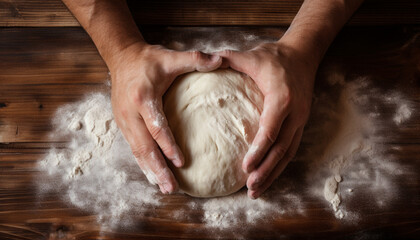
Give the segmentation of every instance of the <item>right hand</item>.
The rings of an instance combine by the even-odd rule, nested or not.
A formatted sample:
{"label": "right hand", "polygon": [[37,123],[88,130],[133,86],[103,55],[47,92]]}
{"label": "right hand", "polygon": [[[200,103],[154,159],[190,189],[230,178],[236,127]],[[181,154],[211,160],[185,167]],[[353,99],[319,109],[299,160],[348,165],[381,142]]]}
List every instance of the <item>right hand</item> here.
{"label": "right hand", "polygon": [[[184,157],[174,139],[163,111],[162,97],[177,76],[191,71],[211,71],[217,69],[222,63],[221,57],[208,55],[197,51],[189,52],[182,52],[165,49],[161,46],[144,44],[139,42],[131,45],[112,58],[112,63],[108,63],[112,80],[112,105],[116,122],[121,130],[141,168],[150,182],[158,185],[162,193],[171,193],[177,190],[178,184],[168,165],[169,161],[176,167],[181,167],[184,162]],[[167,164],[164,156],[169,160]]]}

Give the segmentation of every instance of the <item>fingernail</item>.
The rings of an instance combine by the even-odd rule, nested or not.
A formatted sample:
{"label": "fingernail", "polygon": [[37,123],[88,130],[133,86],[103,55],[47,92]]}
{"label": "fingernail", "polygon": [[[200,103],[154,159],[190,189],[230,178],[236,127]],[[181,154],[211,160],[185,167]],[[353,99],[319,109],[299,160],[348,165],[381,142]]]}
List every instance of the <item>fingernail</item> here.
{"label": "fingernail", "polygon": [[180,151],[179,147],[177,147],[178,149],[176,150],[178,150],[175,156],[174,163],[176,167],[182,167],[184,163],[184,159],[182,154],[181,153],[181,149]]}
{"label": "fingernail", "polygon": [[250,174],[254,169],[252,165],[248,164],[244,167],[243,171],[247,174]]}
{"label": "fingernail", "polygon": [[258,151],[259,147],[260,146],[252,144],[250,148],[248,150],[246,156],[255,155],[256,152]]}
{"label": "fingernail", "polygon": [[160,189],[160,191],[164,194],[168,194],[168,193],[164,187],[160,185],[158,185]]}
{"label": "fingernail", "polygon": [[178,156],[176,159],[175,157],[174,164],[176,167],[182,167],[182,162],[180,158]]}
{"label": "fingernail", "polygon": [[250,170],[249,172],[250,167],[248,163],[249,162],[247,156],[245,156],[243,162],[242,169],[244,173],[249,174]]}
{"label": "fingernail", "polygon": [[254,155],[255,155],[259,148],[259,146],[253,144],[248,150],[244,158],[244,169],[243,167],[244,172],[249,174],[251,172],[255,169],[254,168],[251,164],[248,163],[251,161],[251,157]]}
{"label": "fingernail", "polygon": [[176,167],[180,167],[182,166],[182,162],[179,155],[176,154],[176,155],[172,157],[172,160],[171,160],[174,166]]}
{"label": "fingernail", "polygon": [[163,187],[166,191],[168,194],[173,192],[174,191],[172,187],[169,183],[163,183]]}
{"label": "fingernail", "polygon": [[255,193],[257,192],[249,191],[248,192],[248,197],[253,200],[256,200],[258,197],[259,196]]}
{"label": "fingernail", "polygon": [[217,55],[211,55],[210,58],[211,62],[218,62],[219,61],[221,57]]}

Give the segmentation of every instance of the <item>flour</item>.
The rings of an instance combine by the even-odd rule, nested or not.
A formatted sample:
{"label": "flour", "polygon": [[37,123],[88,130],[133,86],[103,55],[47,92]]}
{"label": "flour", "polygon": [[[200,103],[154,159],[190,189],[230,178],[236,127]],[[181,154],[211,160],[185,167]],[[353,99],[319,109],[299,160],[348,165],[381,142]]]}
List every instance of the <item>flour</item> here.
{"label": "flour", "polygon": [[[335,197],[336,199],[338,195],[336,194],[338,185],[338,183],[335,179],[334,177],[330,177],[325,181],[324,192],[324,196],[326,200],[331,202]],[[339,205],[334,205],[332,206],[336,207]]]}
{"label": "flour", "polygon": [[[304,133],[301,146],[294,162],[290,163],[282,175],[260,199],[250,201],[244,190],[223,198],[202,199],[188,198],[187,203],[172,213],[172,221],[193,222],[192,218],[188,213],[192,210],[198,211],[198,217],[208,228],[221,230],[225,233],[235,232],[240,235],[250,227],[277,219],[297,215],[305,216],[307,198],[318,200],[320,204],[325,203],[326,210],[344,222],[356,222],[363,217],[363,210],[356,204],[361,198],[370,209],[386,208],[398,195],[398,179],[409,174],[409,170],[386,153],[388,147],[385,143],[384,129],[401,126],[412,116],[413,106],[398,92],[384,93],[373,86],[372,81],[365,78],[348,79],[340,70],[334,70],[325,78],[317,80],[317,84],[325,83],[327,87],[315,92],[311,116]],[[61,107],[53,120],[54,129],[51,138],[68,140],[65,148],[52,148],[39,163],[40,178],[37,182],[41,195],[49,191],[62,192],[63,200],[71,205],[96,214],[98,221],[104,228],[126,226],[135,223],[135,219],[153,212],[154,207],[165,207],[166,202],[161,199],[174,197],[160,194],[157,187],[146,181],[156,182],[149,172],[142,173],[131,153],[130,149],[116,125],[112,115],[110,96],[106,93],[93,93],[80,101]],[[262,39],[245,35],[241,38],[212,42],[199,39],[189,44],[179,42],[173,46],[182,50],[203,50],[209,52],[226,49],[244,49],[237,43],[246,39],[252,39],[252,46]],[[152,116],[155,127],[164,124],[164,119],[160,118],[158,109]],[[385,116],[378,110],[385,107],[394,112],[393,116]],[[256,150],[259,146],[253,146],[250,152]]]}
{"label": "flour", "polygon": [[395,123],[399,125],[400,124],[402,123],[406,120],[410,118],[412,110],[411,109],[408,105],[409,104],[403,104],[399,106],[395,114],[393,119]]}
{"label": "flour", "polygon": [[[376,134],[375,119],[370,116],[369,111],[364,113],[356,109],[357,104],[352,100],[364,95],[358,91],[363,79],[352,83],[338,84],[340,94],[335,97],[324,93],[316,97],[311,120],[308,125],[303,140],[304,146],[298,155],[296,164],[303,163],[308,166],[309,170],[297,173],[292,177],[282,177],[264,194],[262,199],[250,200],[244,190],[227,197],[204,200],[191,199],[191,204],[203,211],[202,220],[210,228],[227,229],[246,223],[250,225],[273,219],[295,214],[305,215],[302,190],[293,187],[293,182],[304,180],[310,195],[324,199],[329,205],[334,215],[339,219],[356,220],[360,217],[357,209],[348,209],[346,202],[362,197],[369,199],[377,207],[385,207],[396,196],[398,188],[394,180],[398,176],[406,172],[401,166],[381,153],[381,137]],[[103,226],[111,227],[130,223],[134,212],[137,217],[164,203],[160,201],[163,197],[155,186],[150,184],[147,179],[154,183],[153,177],[146,172],[146,176],[141,172],[127,144],[116,126],[112,116],[109,94],[97,93],[88,96],[79,102],[60,108],[54,120],[55,131],[52,136],[69,139],[68,147],[61,149],[52,149],[40,163],[39,168],[45,175],[40,183],[41,193],[47,191],[61,191],[65,200],[82,209],[95,212]],[[187,208],[174,215],[175,220],[185,220],[188,210]]]}
{"label": "flour", "polygon": [[167,124],[160,107],[158,101],[154,100],[151,100],[146,103],[148,107],[151,111],[149,114],[149,119],[153,119],[153,125],[158,128],[162,128],[164,125],[168,125]]}
{"label": "flour", "polygon": [[[311,116],[316,116],[320,119],[309,122],[306,136],[317,136],[315,144],[313,141],[307,154],[299,157],[302,161],[312,157],[311,169],[306,175],[307,180],[312,183],[311,193],[318,196],[323,196],[330,206],[336,217],[340,219],[344,218],[354,220],[359,218],[358,209],[350,209],[345,206],[347,202],[360,198],[370,199],[371,207],[386,207],[398,193],[398,187],[395,182],[398,177],[410,172],[385,154],[384,138],[379,134],[383,128],[395,121],[395,117],[391,119],[379,118],[381,114],[377,112],[378,106],[387,107],[392,104],[396,109],[397,116],[400,108],[405,109],[406,102],[400,94],[393,93],[392,100],[384,93],[373,87],[367,78],[359,78],[349,81],[344,81],[342,76],[336,72],[330,76],[338,79],[328,81],[332,90],[341,92],[337,97],[332,94],[317,96]],[[327,133],[323,137],[322,132]],[[337,101],[337,104],[330,104]],[[320,190],[323,185],[323,191]]]}
{"label": "flour", "polygon": [[270,190],[264,197],[255,200],[251,200],[247,195],[245,191],[241,191],[227,197],[215,198],[205,200],[202,206],[204,213],[203,219],[207,226],[212,228],[216,228],[222,231],[232,232],[236,228],[242,226],[239,231],[239,232],[247,230],[247,226],[251,226],[257,224],[267,223],[277,218],[286,217],[291,214],[296,215],[304,215],[303,209],[304,205],[300,196],[295,189],[291,188],[292,182],[284,186],[273,186],[274,189]]}
{"label": "flour", "polygon": [[[234,227],[244,222],[250,224],[254,224],[258,221],[271,219],[275,216],[279,216],[284,215],[292,211],[298,214],[303,214],[302,209],[303,204],[300,197],[296,194],[291,192],[289,188],[279,189],[279,191],[271,198],[260,198],[252,201],[244,192],[240,192],[226,198],[215,198],[207,200],[203,205],[204,215],[205,222],[210,226],[225,229]],[[274,201],[278,201],[277,205]]]}
{"label": "flour", "polygon": [[129,148],[118,129],[113,119],[109,94],[96,93],[88,96],[82,101],[62,107],[58,111],[54,120],[55,129],[53,136],[71,140],[65,149],[52,149],[39,164],[39,170],[48,174],[40,177],[40,192],[55,190],[63,192],[66,201],[82,209],[95,212],[99,222],[112,227],[120,225],[124,220],[131,221],[125,216],[130,212],[142,213],[152,206],[159,204],[159,200],[155,196],[158,190],[149,185],[138,167],[134,158]]}

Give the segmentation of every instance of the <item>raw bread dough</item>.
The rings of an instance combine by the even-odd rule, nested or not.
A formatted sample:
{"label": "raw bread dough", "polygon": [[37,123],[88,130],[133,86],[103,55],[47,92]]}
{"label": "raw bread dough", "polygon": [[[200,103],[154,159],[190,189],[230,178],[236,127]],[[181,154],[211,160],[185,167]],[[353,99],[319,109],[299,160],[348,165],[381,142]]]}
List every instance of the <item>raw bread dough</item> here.
{"label": "raw bread dough", "polygon": [[181,168],[172,168],[182,190],[189,195],[199,197],[211,197],[227,195],[237,191],[245,185],[247,176],[241,169],[242,161],[258,129],[258,124],[263,105],[263,96],[253,80],[246,75],[229,69],[224,69],[207,73],[195,72],[187,74],[177,78],[164,97],[164,111],[166,115],[171,129],[179,146],[185,157],[185,165]]}

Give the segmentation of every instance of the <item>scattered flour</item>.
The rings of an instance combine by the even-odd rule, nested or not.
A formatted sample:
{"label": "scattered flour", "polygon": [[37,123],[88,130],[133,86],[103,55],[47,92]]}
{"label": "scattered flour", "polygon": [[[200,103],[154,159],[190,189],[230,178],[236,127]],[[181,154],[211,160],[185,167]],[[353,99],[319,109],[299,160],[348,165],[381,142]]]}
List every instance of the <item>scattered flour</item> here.
{"label": "scattered flour", "polygon": [[159,203],[159,199],[155,196],[158,190],[148,184],[136,163],[129,148],[118,129],[113,118],[109,94],[96,93],[88,96],[82,101],[60,108],[56,114],[54,121],[54,132],[52,137],[56,137],[69,140],[68,147],[61,149],[52,149],[39,164],[39,169],[48,175],[40,175],[40,193],[48,191],[57,190],[65,193],[64,198],[72,204],[82,209],[95,212],[98,217],[98,221],[107,226],[116,226],[130,219],[123,217],[130,212],[140,213]]}
{"label": "scattered flour", "polygon": [[272,191],[269,193],[270,197],[255,199],[257,200],[251,200],[244,191],[236,193],[227,197],[222,197],[205,200],[202,206],[204,213],[203,219],[207,226],[220,229],[230,230],[245,223],[251,225],[265,221],[274,219],[275,216],[279,217],[291,213],[303,215],[303,204],[300,196],[288,188],[276,188],[276,192]]}
{"label": "scattered flour", "polygon": [[395,114],[393,119],[395,123],[399,125],[400,124],[406,120],[410,118],[412,110],[410,108],[407,104],[403,104],[399,106]]}
{"label": "scattered flour", "polygon": [[[259,200],[249,200],[244,190],[223,198],[199,199],[185,197],[187,202],[185,207],[174,211],[172,216],[174,221],[190,221],[188,210],[197,209],[202,211],[201,220],[210,228],[230,231],[235,227],[247,228],[251,225],[291,215],[305,215],[305,198],[314,197],[324,202],[337,219],[357,221],[364,212],[350,204],[360,198],[376,207],[386,207],[396,196],[398,188],[396,178],[408,171],[387,155],[381,130],[392,123],[399,125],[410,118],[412,109],[402,95],[396,93],[390,97],[371,86],[370,81],[364,78],[348,79],[339,71],[333,71],[328,78],[319,80],[326,82],[327,88],[316,92],[310,119],[306,127],[301,146],[296,159],[266,193]],[[128,146],[113,119],[109,94],[95,93],[80,101],[60,108],[53,121],[54,127],[52,138],[69,140],[66,148],[52,148],[49,152],[39,163],[40,176],[39,189],[41,194],[50,191],[60,191],[67,202],[84,210],[94,212],[104,227],[116,227],[133,223],[133,218],[152,212],[154,207],[165,205],[162,199],[171,197],[160,194],[157,187],[150,184],[138,166]],[[204,41],[195,41],[189,45],[180,42],[172,43],[173,47],[182,50],[194,49],[209,52],[226,49],[241,49],[233,40],[208,44]],[[395,108],[395,116],[387,118],[377,110],[384,106]],[[244,36],[243,39],[252,39],[254,44],[258,43],[253,36]],[[157,126],[161,125],[163,120],[158,117],[155,122]],[[299,171],[291,172],[295,166],[301,166]]]}
{"label": "scattered flour", "polygon": [[316,139],[316,142],[310,141],[306,154],[298,157],[303,161],[313,158],[311,162],[307,162],[311,167],[306,176],[308,183],[312,183],[311,193],[318,196],[322,196],[328,202],[337,218],[341,219],[346,217],[350,220],[357,220],[359,209],[350,209],[342,204],[355,199],[369,199],[373,207],[385,207],[398,193],[398,187],[395,180],[403,174],[410,172],[385,153],[384,137],[380,135],[382,129],[393,128],[391,124],[395,119],[379,118],[378,106],[387,107],[391,104],[395,106],[398,115],[401,107],[411,114],[411,111],[404,107],[407,103],[400,94],[395,94],[391,101],[387,96],[372,86],[369,80],[365,78],[359,78],[344,82],[344,77],[336,72],[328,76],[336,79],[327,79],[332,91],[339,92],[337,96],[323,93],[316,97],[312,111],[312,118],[308,125],[303,142],[307,139]]}
{"label": "scattered flour", "polygon": [[410,118],[413,110],[412,108],[412,104],[404,98],[402,94],[397,92],[393,92],[387,94],[383,96],[385,100],[386,104],[393,105],[396,109],[395,113],[393,117],[393,120],[396,125],[401,125],[399,124],[403,123]]}

